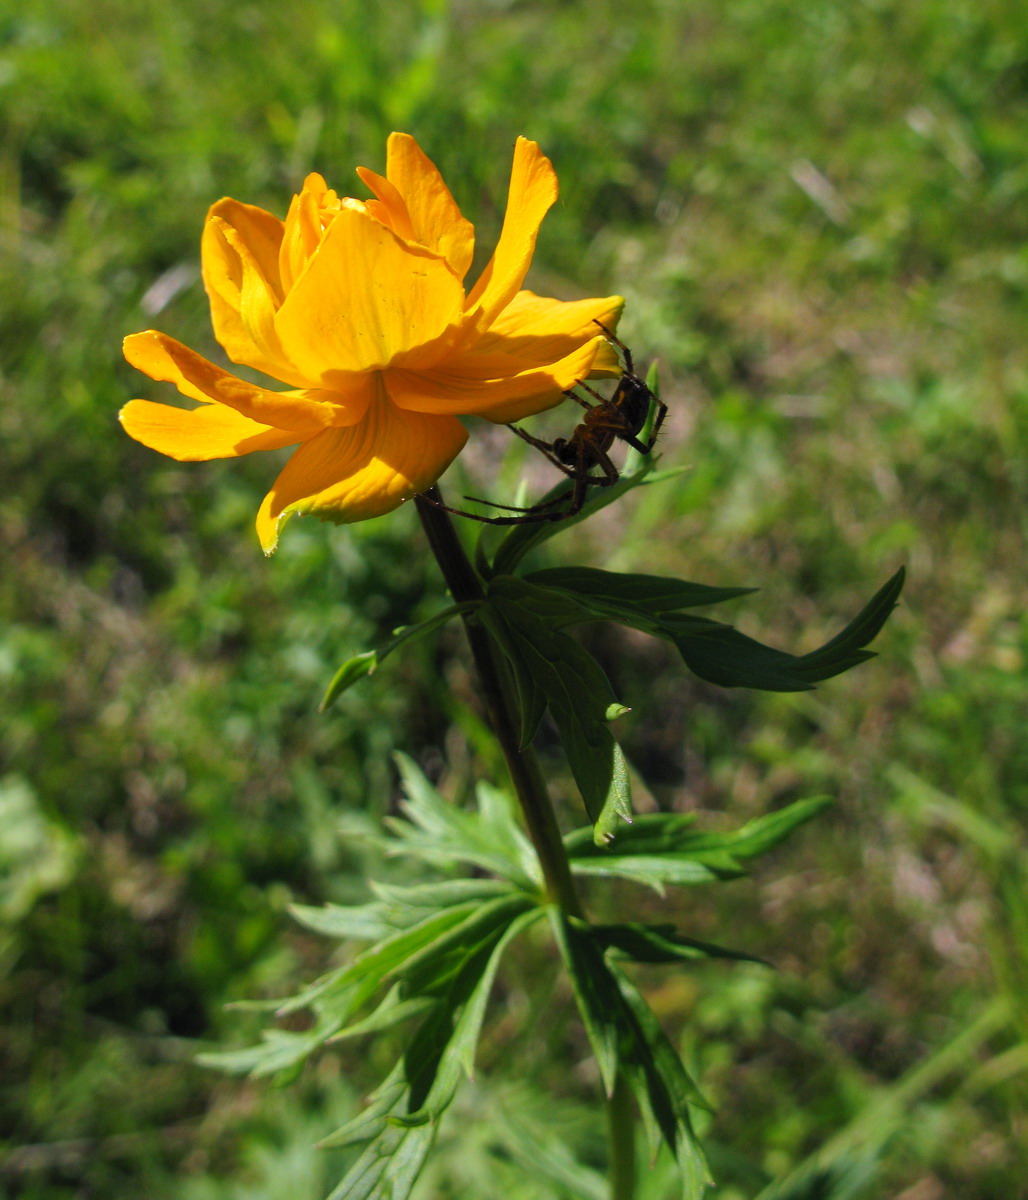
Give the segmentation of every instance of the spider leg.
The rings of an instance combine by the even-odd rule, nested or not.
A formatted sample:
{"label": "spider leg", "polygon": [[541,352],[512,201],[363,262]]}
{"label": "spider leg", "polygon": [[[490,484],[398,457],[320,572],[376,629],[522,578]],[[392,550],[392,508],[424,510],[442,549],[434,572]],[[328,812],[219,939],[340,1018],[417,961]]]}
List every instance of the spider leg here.
{"label": "spider leg", "polygon": [[631,352],[625,343],[610,330],[599,321],[594,319],[594,323],[599,327],[608,341],[618,348],[622,355],[627,369],[625,373],[632,376],[635,375],[632,356]]}
{"label": "spider leg", "polygon": [[567,514],[562,512],[556,513],[540,509],[528,510],[518,516],[507,516],[491,517],[466,511],[446,504],[424,493],[418,493],[417,498],[441,510],[484,523],[504,526],[560,520]]}
{"label": "spider leg", "polygon": [[[582,389],[588,393],[600,404],[605,404],[608,402],[604,396],[596,391],[588,384],[581,380],[577,380],[575,386]],[[594,406],[589,402],[585,400],[573,390],[567,390],[564,394],[575,401],[580,405],[590,411]]]}
{"label": "spider leg", "polygon": [[554,444],[534,437],[516,426],[508,425],[510,429],[529,444],[541,451],[551,463],[568,476],[573,477],[575,472],[555,456],[554,449]]}
{"label": "spider leg", "polygon": [[544,501],[532,506],[512,506],[499,503],[483,498],[467,495],[464,499],[511,512],[528,513],[540,512],[551,508],[567,499],[573,493],[569,492],[564,492],[548,501]]}

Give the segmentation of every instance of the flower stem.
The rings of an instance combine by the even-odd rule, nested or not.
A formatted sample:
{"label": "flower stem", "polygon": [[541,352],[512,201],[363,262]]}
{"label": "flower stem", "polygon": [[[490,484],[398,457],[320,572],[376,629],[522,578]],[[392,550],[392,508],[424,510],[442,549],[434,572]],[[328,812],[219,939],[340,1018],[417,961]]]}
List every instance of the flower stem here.
{"label": "flower stem", "polygon": [[[503,656],[486,628],[472,612],[462,616],[492,726],[503,751],[528,832],[539,859],[548,898],[572,916],[585,920],[546,783],[533,750],[519,746],[519,707],[513,683]],[[425,532],[455,603],[484,599],[483,586],[460,543],[448,512],[416,495],[415,502]],[[635,1190],[635,1151],[634,1118],[631,1096],[623,1074],[619,1073],[613,1094],[607,1102],[609,1137],[611,1200],[632,1200]],[[428,491],[429,499],[442,502],[437,487]]]}
{"label": "flower stem", "polygon": [[[546,783],[533,750],[519,747],[519,707],[511,678],[501,653],[485,627],[470,613],[463,618],[491,723],[502,749],[531,840],[539,858],[548,898],[573,916],[584,918]],[[484,599],[483,587],[459,540],[448,512],[416,495],[415,502],[425,532],[455,603]],[[431,499],[441,501],[437,487],[427,492]]]}
{"label": "flower stem", "polygon": [[635,1193],[636,1169],[636,1157],[634,1115],[630,1090],[623,1072],[618,1072],[614,1090],[607,1104],[609,1161],[610,1165],[610,1190],[611,1200],[632,1200]]}

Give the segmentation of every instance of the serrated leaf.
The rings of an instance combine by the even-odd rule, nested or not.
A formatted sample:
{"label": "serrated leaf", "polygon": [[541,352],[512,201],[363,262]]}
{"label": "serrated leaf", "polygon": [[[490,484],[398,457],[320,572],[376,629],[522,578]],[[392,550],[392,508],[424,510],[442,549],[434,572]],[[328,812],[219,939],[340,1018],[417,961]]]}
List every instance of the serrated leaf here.
{"label": "serrated leaf", "polygon": [[347,660],[340,666],[326,690],[320,705],[320,711],[324,712],[341,694],[359,680],[373,673],[386,657],[407,642],[424,636],[454,617],[470,611],[475,607],[477,602],[463,602],[449,607],[424,621],[395,630],[393,637],[382,646],[356,655]]}
{"label": "serrated leaf", "polygon": [[[588,620],[612,620],[673,642],[688,667],[703,680],[725,687],[740,686],[772,691],[803,691],[874,656],[863,648],[877,635],[894,606],[906,576],[902,568],[882,587],[854,619],[835,637],[810,654],[797,656],[760,643],[727,624],[660,608],[661,600],[649,605],[644,600],[647,584],[627,584],[623,589],[603,572],[590,573],[586,568],[570,568],[532,574],[530,586],[553,593],[544,603],[561,625]],[[675,581],[631,575],[625,580],[655,580],[652,586],[669,588]],[[526,594],[523,601],[541,609],[544,602],[539,594]],[[723,593],[738,595],[750,589],[722,589]],[[559,588],[552,586],[563,577],[566,586]],[[682,583],[684,589],[700,586]]]}
{"label": "serrated leaf", "polygon": [[505,810],[495,800],[476,812],[464,811],[449,803],[435,790],[411,759],[396,753],[395,757],[407,798],[401,807],[407,820],[390,819],[387,823],[396,837],[386,846],[389,854],[407,854],[451,869],[455,860],[470,863],[530,891],[537,889],[541,883],[537,858],[525,835],[517,825],[510,806]]}
{"label": "serrated leaf", "polygon": [[809,690],[816,683],[834,676],[874,656],[864,648],[877,634],[895,606],[905,578],[905,571],[901,567],[840,633],[815,651],[799,656],[776,650],[744,635],[729,626],[712,625],[704,629],[695,628],[696,618],[666,617],[663,625],[688,666],[703,679],[724,686],[743,686],[775,691]]}
{"label": "serrated leaf", "polygon": [[762,854],[776,846],[801,825],[814,818],[834,801],[832,797],[822,796],[796,801],[780,809],[750,821],[736,831],[717,833],[695,833],[685,845],[685,852],[705,855],[711,852],[726,852],[735,861],[744,861]]}
{"label": "serrated leaf", "polygon": [[402,930],[364,951],[349,963],[331,972],[279,1006],[278,1012],[283,1015],[309,1007],[316,1002],[323,1004],[330,1001],[345,1021],[375,994],[392,970],[461,921],[478,907],[477,902],[471,901],[442,911],[432,913],[410,928]]}
{"label": "serrated leaf", "polygon": [[308,1056],[323,1045],[338,1029],[342,1023],[337,1017],[321,1018],[314,1029],[301,1033],[276,1029],[264,1030],[260,1044],[236,1050],[205,1053],[197,1056],[198,1063],[232,1073],[248,1075],[255,1078],[282,1074],[300,1066]]}
{"label": "serrated leaf", "polygon": [[348,1145],[368,1140],[378,1135],[384,1129],[387,1114],[399,1103],[406,1091],[406,1084],[403,1074],[403,1063],[401,1058],[386,1078],[372,1094],[366,1107],[342,1126],[317,1143],[318,1148],[328,1148]]}
{"label": "serrated leaf", "polygon": [[443,909],[472,900],[486,900],[510,894],[511,886],[508,881],[497,879],[475,879],[467,878],[407,886],[388,885],[372,881],[370,886],[374,893],[394,909],[407,909],[413,912],[424,909]]}

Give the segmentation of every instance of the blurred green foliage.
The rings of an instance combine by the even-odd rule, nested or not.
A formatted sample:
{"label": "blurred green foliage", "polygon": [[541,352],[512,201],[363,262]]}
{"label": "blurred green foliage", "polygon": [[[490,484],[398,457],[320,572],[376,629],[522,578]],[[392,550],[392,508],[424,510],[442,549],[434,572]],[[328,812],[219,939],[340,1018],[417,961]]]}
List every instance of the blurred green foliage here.
{"label": "blurred green foliage", "polygon": [[[640,0],[399,0],[391,5],[271,0],[25,0],[0,8],[0,442],[3,460],[0,596],[0,999],[3,1003],[0,1191],[41,1200],[76,1196],[315,1197],[334,1176],[330,1156],[310,1144],[353,1108],[367,1065],[352,1051],[324,1061],[285,1093],[223,1079],[192,1064],[195,1049],[241,1035],[248,1018],[221,1006],[246,994],[280,994],[324,964],[323,944],[289,924],[286,903],[359,898],[366,850],[339,822],[377,821],[396,801],[390,750],[404,748],[459,802],[476,776],[501,777],[483,739],[459,634],[416,645],[318,717],[317,701],[338,662],[444,603],[409,511],[345,530],[294,521],[275,560],[261,558],[251,522],[276,466],[264,456],[211,465],[175,465],[129,441],[113,419],[124,399],[162,393],[119,360],[120,337],[152,324],[215,357],[197,265],[203,212],[224,193],[279,211],[310,168],[347,190],[358,162],[381,169],[389,129],[412,131],[442,169],[488,250],[501,221],[512,139],[533,136],[555,160],[563,199],[544,225],[533,283],[563,297],[623,291],[629,302],[622,331],[642,361],[659,354],[670,415],[661,450],[691,471],[581,530],[577,562],[766,587],[740,603],[743,630],[802,652],[851,615],[866,583],[907,562],[909,586],[871,664],[808,695],[722,692],[684,677],[665,646],[601,629],[589,640],[633,714],[620,723],[628,754],[658,805],[744,819],[816,789],[840,802],[750,883],[688,900],[691,933],[718,926],[781,969],[698,967],[653,982],[649,995],[718,1109],[707,1132],[721,1200],[766,1195],[852,1194],[878,1163],[872,1194],[1012,1196],[1026,1176],[1026,665],[1023,562],[1028,508],[1028,16],[1016,0],[815,0]],[[452,1137],[480,1114],[482,1132],[443,1145],[424,1195],[587,1196],[603,1150],[588,1114],[593,1081],[575,1073],[586,1052],[565,994],[540,997],[528,948],[486,1042],[479,1098],[456,1117]],[[566,1128],[580,1158],[507,1185],[541,1128]],[[510,438],[479,429],[449,488],[493,477]],[[514,1077],[541,1078],[562,1104],[503,1090]],[[501,476],[513,485],[528,462],[516,445]],[[808,1158],[824,1144],[842,1148],[827,1166]],[[595,916],[619,898],[597,887]],[[686,901],[651,901],[656,918]]]}

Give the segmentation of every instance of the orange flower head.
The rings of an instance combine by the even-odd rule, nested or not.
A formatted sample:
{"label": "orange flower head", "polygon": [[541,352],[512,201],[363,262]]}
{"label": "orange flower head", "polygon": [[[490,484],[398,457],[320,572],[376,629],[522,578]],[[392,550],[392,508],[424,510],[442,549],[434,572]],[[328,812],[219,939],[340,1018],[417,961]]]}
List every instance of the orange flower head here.
{"label": "orange flower head", "polygon": [[230,358],[287,385],[288,390],[274,390],[244,381],[166,335],[152,330],[125,338],[127,360],[154,380],[170,382],[200,406],[190,410],[136,398],[123,407],[119,419],[132,438],[180,461],[198,461],[296,445],[259,509],[256,530],[266,554],[274,552],[282,524],[296,512],[344,524],[384,514],[433,484],[461,450],[469,436],[457,417],[472,414],[503,424],[551,408],[576,381],[591,375],[618,373],[617,360],[594,322],[614,328],[624,302],[618,296],[561,303],[522,289],[542,219],[558,195],[553,166],[530,139],[517,139],[506,214],[495,253],[470,291],[463,286],[474,252],[473,227],[462,215],[437,169],[410,135],[393,133],[388,140],[386,176],[357,168],[373,197],[364,201],[338,196],[318,173],[309,175],[283,221],[260,208],[226,198],[212,205],[202,237],[202,267],[216,338]]}

